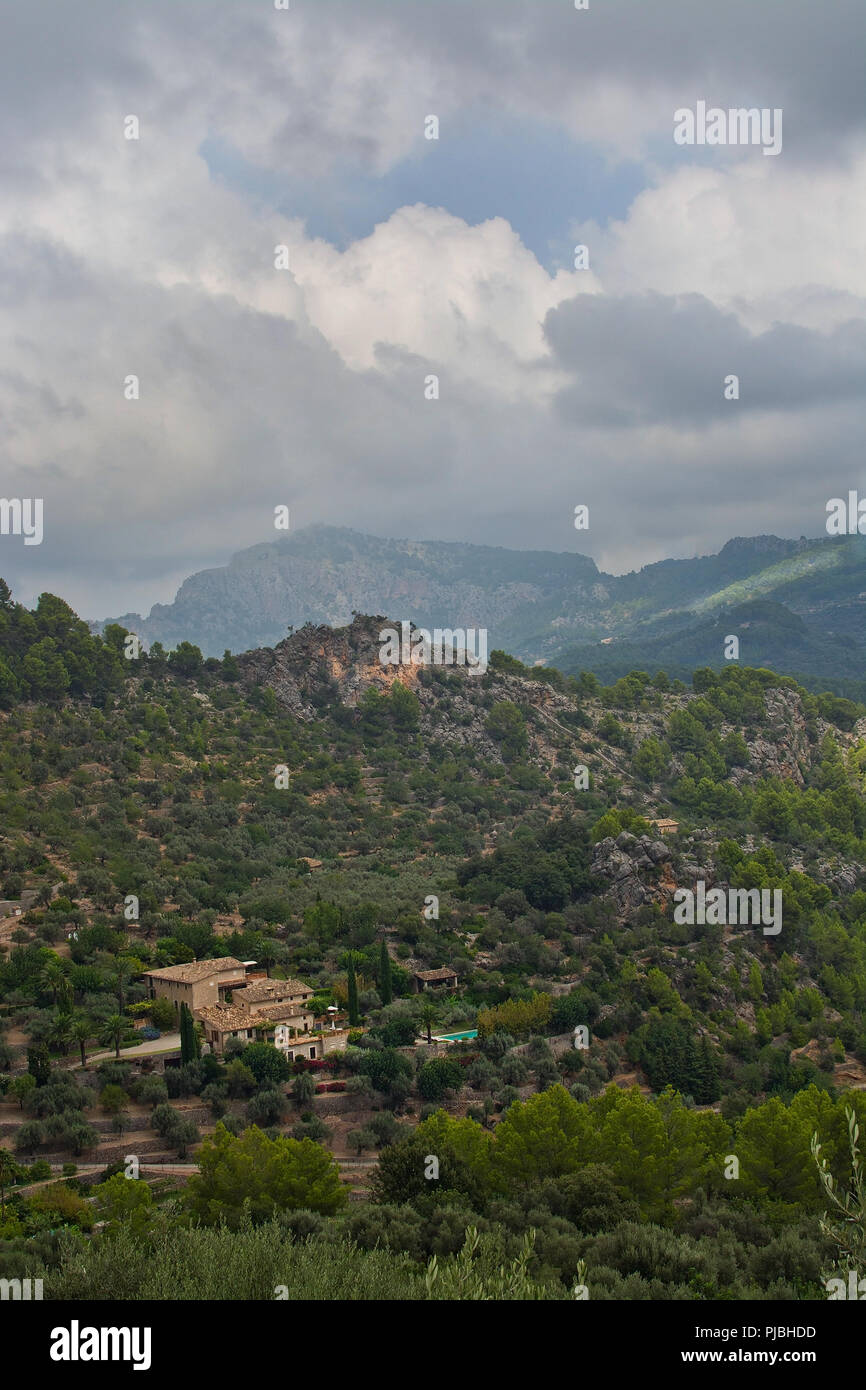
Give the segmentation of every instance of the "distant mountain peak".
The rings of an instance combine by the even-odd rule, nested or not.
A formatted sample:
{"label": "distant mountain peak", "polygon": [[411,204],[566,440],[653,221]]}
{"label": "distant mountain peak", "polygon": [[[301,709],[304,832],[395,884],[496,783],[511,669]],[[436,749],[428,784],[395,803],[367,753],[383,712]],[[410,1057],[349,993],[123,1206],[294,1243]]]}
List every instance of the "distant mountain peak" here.
{"label": "distant mountain peak", "polygon": [[345,527],[317,524],[236,552],[226,565],[196,572],[183,582],[172,604],[155,604],[147,618],[131,614],[117,620],[149,643],[158,640],[171,649],[184,639],[197,644],[207,656],[280,647],[290,629],[350,629],[354,613],[387,614],[392,622],[408,621],[428,629],[486,629],[489,651],[500,647],[527,662],[576,669],[691,668],[724,659],[716,630],[719,621],[735,634],[737,621],[748,625],[742,647],[744,665],[756,658],[780,671],[855,679],[866,674],[866,604],[866,537],[787,539],[772,535],[732,537],[717,554],[658,562],[619,577],[601,572],[592,559],[579,553],[520,550],[462,542],[383,538]]}

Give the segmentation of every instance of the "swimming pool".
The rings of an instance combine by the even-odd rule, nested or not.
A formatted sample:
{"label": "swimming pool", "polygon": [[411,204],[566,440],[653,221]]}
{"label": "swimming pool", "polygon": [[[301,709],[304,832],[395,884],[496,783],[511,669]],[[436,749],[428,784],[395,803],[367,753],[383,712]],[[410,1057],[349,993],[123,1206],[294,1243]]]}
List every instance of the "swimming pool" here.
{"label": "swimming pool", "polygon": [[473,1039],[478,1036],[478,1029],[445,1035],[440,1035],[434,1036],[433,1041],[439,1042],[446,1041],[452,1041]]}

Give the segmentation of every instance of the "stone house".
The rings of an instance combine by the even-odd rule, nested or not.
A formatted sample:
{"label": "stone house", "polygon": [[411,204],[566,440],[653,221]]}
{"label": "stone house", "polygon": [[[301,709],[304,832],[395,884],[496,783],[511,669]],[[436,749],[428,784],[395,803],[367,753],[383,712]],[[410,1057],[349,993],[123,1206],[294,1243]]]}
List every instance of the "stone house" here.
{"label": "stone house", "polygon": [[223,1054],[227,1038],[234,1037],[243,1042],[271,1041],[279,1028],[281,1038],[306,1037],[313,1025],[313,1013],[291,1004],[265,1004],[249,1008],[245,1002],[220,1003],[204,1007],[197,1015],[204,1027],[205,1038],[216,1055]]}
{"label": "stone house", "polygon": [[295,979],[282,980],[266,978],[253,980],[245,984],[242,989],[238,986],[233,992],[233,1001],[249,1007],[260,1004],[294,1004],[303,1007],[314,994],[312,988]]}
{"label": "stone house", "polygon": [[284,1052],[289,1060],[301,1057],[307,1059],[318,1059],[334,1051],[344,1049],[347,1045],[350,1029],[322,1029],[318,1032],[301,1037],[291,1036],[291,1030],[285,1025],[278,1025],[275,1030],[274,1045],[280,1050]]}
{"label": "stone house", "polygon": [[296,1058],[315,1059],[346,1045],[348,1030],[322,1026],[324,1019],[317,1023],[310,1008],[291,1002],[249,1002],[246,998],[247,991],[240,991],[232,1003],[219,1003],[203,1008],[198,1015],[204,1027],[205,1037],[215,1055],[223,1055],[228,1037],[234,1037],[243,1042],[269,1041],[291,1061]]}
{"label": "stone house", "polygon": [[679,827],[678,822],[674,819],[668,818],[654,819],[649,822],[660,834],[677,834]]}
{"label": "stone house", "polygon": [[172,1002],[179,1017],[181,1003],[186,1003],[195,1017],[202,1009],[225,1000],[226,993],[246,986],[248,977],[246,964],[231,957],[190,962],[145,972],[149,998],[165,998]]}

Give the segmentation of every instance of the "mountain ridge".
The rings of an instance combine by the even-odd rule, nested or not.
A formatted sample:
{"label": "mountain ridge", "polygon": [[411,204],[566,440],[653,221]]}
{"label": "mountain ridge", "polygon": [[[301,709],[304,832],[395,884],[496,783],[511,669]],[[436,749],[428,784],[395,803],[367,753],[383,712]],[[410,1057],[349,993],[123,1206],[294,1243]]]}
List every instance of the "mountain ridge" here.
{"label": "mountain ridge", "polygon": [[[373,536],[352,529],[318,525],[238,551],[227,564],[196,572],[182,583],[172,604],[155,604],[146,617],[131,612],[113,620],[138,633],[146,644],[191,641],[208,657],[276,645],[291,629],[308,624],[347,625],[354,612],[386,612],[424,627],[483,627],[489,631],[489,646],[507,650],[526,662],[611,671],[611,661],[686,667],[724,661],[721,641],[705,650],[711,624],[760,599],[776,606],[764,614],[763,639],[769,662],[782,671],[818,679],[866,680],[863,597],[866,592],[866,539],[859,537],[786,539],[770,535],[731,538],[717,553],[688,559],[664,559],[619,576],[602,572],[592,558],[577,552],[510,549],[467,542],[398,540]],[[798,645],[788,650],[791,613],[807,624]],[[753,644],[747,664],[764,665],[763,653]],[[103,631],[111,620],[90,624],[93,631]]]}

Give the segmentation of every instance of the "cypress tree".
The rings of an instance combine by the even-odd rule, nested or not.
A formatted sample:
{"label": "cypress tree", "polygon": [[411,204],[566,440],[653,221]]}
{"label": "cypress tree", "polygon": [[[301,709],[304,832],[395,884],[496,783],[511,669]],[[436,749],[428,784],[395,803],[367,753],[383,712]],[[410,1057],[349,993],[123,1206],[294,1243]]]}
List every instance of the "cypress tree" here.
{"label": "cypress tree", "polygon": [[185,1065],[194,1060],[196,1056],[195,1046],[196,1042],[192,1015],[187,1005],[181,1004],[180,1019],[181,1064]]}
{"label": "cypress tree", "polygon": [[349,1022],[350,1026],[356,1026],[360,1020],[358,1005],[358,995],[354,964],[354,956],[350,956],[348,965],[347,978]]}
{"label": "cypress tree", "polygon": [[386,942],[383,938],[380,949],[380,995],[383,1005],[391,1004],[393,997],[393,990],[391,961]]}

